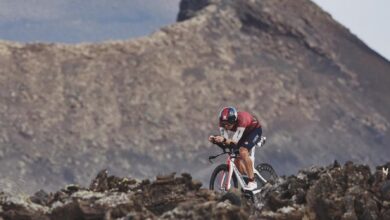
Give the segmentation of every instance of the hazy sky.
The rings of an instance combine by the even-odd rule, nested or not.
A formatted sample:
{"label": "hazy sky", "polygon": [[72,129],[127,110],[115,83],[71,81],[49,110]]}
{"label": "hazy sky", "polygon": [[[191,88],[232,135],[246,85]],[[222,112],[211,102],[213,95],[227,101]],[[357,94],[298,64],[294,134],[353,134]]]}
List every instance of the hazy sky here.
{"label": "hazy sky", "polygon": [[332,15],[332,17],[346,27],[363,41],[370,47],[390,61],[390,0],[312,0]]}
{"label": "hazy sky", "polygon": [[63,42],[70,43],[90,41],[94,42],[113,39],[126,39],[146,35],[156,30],[160,27],[175,22],[178,10],[179,0],[0,0],[0,39],[27,42],[31,41],[50,42]]}
{"label": "hazy sky", "polygon": [[[161,27],[175,22],[178,11],[179,0],[0,0],[0,39],[27,42],[64,42],[69,43],[125,39],[147,35]],[[390,60],[390,0],[313,0],[342,24],[348,28],[369,46]]]}

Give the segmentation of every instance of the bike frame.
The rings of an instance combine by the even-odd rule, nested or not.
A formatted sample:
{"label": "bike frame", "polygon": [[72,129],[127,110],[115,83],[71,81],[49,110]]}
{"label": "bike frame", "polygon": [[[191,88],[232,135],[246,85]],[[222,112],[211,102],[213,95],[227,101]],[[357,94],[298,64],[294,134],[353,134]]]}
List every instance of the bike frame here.
{"label": "bike frame", "polygon": [[[230,181],[232,178],[234,173],[240,185],[243,190],[249,190],[246,184],[242,175],[239,171],[237,167],[234,162],[237,156],[237,155],[233,153],[229,153],[228,156],[226,163],[228,166],[228,173],[227,177],[225,172],[223,176],[222,176],[220,184],[220,189],[228,191],[231,187]],[[255,148],[258,147],[260,148],[264,145],[266,138],[262,137],[261,141],[251,149],[250,157],[251,157],[253,168],[254,175],[255,175],[259,178],[265,183],[267,183],[267,180],[263,177],[261,175],[255,168],[254,166],[255,162]],[[258,189],[256,190],[252,190],[253,194],[259,193],[262,189]]]}

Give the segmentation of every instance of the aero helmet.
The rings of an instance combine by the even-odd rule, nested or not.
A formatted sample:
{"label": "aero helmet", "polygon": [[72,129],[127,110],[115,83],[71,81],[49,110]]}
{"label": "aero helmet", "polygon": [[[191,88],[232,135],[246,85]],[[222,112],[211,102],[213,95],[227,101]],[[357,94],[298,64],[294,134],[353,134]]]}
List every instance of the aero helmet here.
{"label": "aero helmet", "polygon": [[221,111],[219,115],[219,118],[220,122],[228,122],[229,124],[233,124],[237,121],[238,115],[237,110],[233,107],[224,107]]}

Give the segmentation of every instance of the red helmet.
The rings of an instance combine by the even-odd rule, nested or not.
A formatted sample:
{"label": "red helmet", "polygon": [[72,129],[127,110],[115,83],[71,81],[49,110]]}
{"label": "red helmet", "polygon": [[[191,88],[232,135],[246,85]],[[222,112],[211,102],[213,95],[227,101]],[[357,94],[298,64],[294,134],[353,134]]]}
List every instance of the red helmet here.
{"label": "red helmet", "polygon": [[234,124],[237,120],[238,116],[237,110],[233,107],[225,107],[220,111],[219,118],[219,119],[221,123],[226,122],[230,124]]}

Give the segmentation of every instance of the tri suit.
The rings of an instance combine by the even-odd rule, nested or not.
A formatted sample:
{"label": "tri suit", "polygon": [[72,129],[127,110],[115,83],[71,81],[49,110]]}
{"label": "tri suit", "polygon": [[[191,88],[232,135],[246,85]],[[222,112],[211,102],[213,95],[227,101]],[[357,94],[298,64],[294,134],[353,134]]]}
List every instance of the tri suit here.
{"label": "tri suit", "polygon": [[[236,148],[243,147],[248,148],[248,151],[259,142],[262,134],[262,129],[261,125],[256,117],[247,112],[237,112],[237,121],[231,131],[235,132],[232,137],[233,142],[237,143]],[[229,136],[228,131],[223,127],[220,122],[219,127],[221,135],[227,139]]]}

